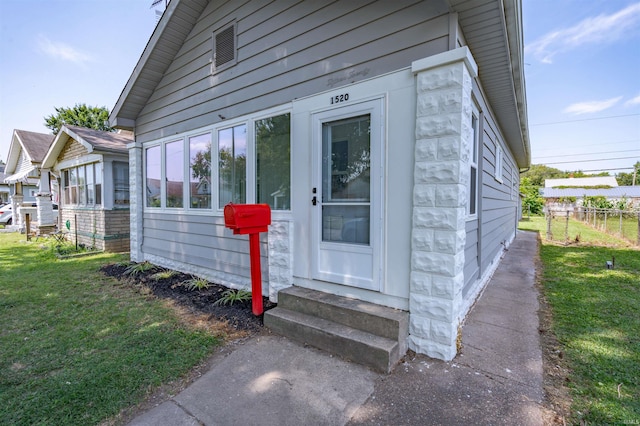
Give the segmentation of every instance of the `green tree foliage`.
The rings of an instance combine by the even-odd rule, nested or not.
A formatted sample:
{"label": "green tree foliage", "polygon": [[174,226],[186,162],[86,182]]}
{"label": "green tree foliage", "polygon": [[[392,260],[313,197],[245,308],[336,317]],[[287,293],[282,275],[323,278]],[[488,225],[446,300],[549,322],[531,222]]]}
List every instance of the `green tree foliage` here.
{"label": "green tree foliage", "polygon": [[523,178],[528,178],[531,186],[543,187],[546,179],[551,179],[564,178],[568,176],[568,173],[555,168],[550,167],[543,165],[535,164],[531,166],[529,170],[522,174]]}
{"label": "green tree foliage", "polygon": [[604,196],[585,196],[583,205],[595,208],[602,209],[614,209],[614,202],[610,201]]}
{"label": "green tree foliage", "polygon": [[94,107],[83,104],[77,104],[72,108],[54,107],[56,113],[45,117],[45,126],[51,130],[55,136],[62,126],[66,124],[89,128],[104,131],[114,131],[114,129],[108,126],[109,110],[105,107]]}
{"label": "green tree foliage", "polygon": [[[634,173],[633,171],[629,173],[619,173],[615,176],[619,186],[632,186],[634,183]],[[635,185],[640,185],[640,160],[633,165],[636,174],[635,177]]]}
{"label": "green tree foliage", "polygon": [[523,194],[522,206],[525,213],[529,212],[532,214],[541,214],[543,210],[544,203],[544,199],[540,196],[539,189],[539,185],[533,185],[531,179],[528,177],[522,177],[520,184],[520,193]]}

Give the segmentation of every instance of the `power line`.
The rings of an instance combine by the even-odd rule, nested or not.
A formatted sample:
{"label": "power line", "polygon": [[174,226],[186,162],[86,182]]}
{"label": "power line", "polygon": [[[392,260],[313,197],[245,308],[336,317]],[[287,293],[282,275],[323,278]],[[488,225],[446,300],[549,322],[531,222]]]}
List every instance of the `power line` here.
{"label": "power line", "polygon": [[611,116],[603,117],[599,117],[580,119],[562,121],[542,123],[533,124],[528,127],[552,125],[560,124],[577,122],[592,121],[607,119],[627,117],[635,116],[639,116],[640,114],[628,114],[624,115]]}
{"label": "power line", "polygon": [[603,152],[585,153],[558,155],[550,156],[536,157],[536,159],[550,158],[565,157],[569,157],[581,155],[581,156],[586,155],[590,155],[611,154],[615,153],[634,152],[640,152],[640,149],[635,149],[633,150],[629,150],[613,151]]}
{"label": "power line", "polygon": [[572,163],[591,162],[604,161],[615,160],[636,159],[638,158],[636,157],[618,157],[616,158],[597,159],[589,160],[580,160],[572,161],[556,162],[546,163],[547,165],[554,164],[568,164]]}
{"label": "power line", "polygon": [[613,168],[601,169],[583,170],[580,171],[584,172],[599,172],[604,171],[623,170],[632,170],[635,168],[631,167],[626,167],[628,168]]}
{"label": "power line", "polygon": [[[613,145],[640,141],[640,139],[633,139],[629,140],[619,141],[610,142],[606,142],[606,145]],[[601,146],[604,144],[601,142],[599,143],[584,145],[580,145],[581,148],[593,146]],[[555,147],[551,147],[553,148],[544,148],[537,150],[540,151],[551,151],[551,150],[555,151],[559,148]]]}

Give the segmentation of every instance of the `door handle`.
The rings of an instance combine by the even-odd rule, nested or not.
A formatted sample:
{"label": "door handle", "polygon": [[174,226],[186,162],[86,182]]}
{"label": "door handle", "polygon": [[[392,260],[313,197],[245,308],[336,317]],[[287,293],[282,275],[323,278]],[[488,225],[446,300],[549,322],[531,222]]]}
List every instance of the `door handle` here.
{"label": "door handle", "polygon": [[317,198],[318,197],[314,196],[311,201],[313,206],[317,205]]}

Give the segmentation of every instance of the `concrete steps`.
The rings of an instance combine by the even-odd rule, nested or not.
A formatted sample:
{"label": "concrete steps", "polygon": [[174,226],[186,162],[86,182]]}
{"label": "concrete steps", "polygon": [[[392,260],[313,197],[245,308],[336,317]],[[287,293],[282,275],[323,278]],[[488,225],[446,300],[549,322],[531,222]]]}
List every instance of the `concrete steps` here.
{"label": "concrete steps", "polygon": [[264,313],[264,325],[274,332],[383,372],[387,374],[407,351],[408,313],[398,310],[370,303],[295,286],[280,291],[278,297],[279,302],[277,307]]}

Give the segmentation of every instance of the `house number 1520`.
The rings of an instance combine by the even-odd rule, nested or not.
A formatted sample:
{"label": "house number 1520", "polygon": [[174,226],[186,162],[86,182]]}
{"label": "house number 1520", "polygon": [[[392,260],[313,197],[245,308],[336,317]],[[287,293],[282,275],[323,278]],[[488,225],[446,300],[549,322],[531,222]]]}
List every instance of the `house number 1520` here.
{"label": "house number 1520", "polygon": [[334,96],[331,97],[331,104],[335,104],[345,102],[349,100],[349,94],[347,93],[343,94]]}

